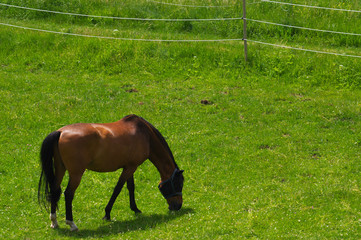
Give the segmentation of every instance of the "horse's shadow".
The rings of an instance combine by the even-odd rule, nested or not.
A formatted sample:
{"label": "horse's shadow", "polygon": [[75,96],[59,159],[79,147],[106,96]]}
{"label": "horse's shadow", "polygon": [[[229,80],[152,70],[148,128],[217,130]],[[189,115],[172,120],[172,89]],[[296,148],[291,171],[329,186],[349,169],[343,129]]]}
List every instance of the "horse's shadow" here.
{"label": "horse's shadow", "polygon": [[130,220],[122,221],[112,221],[108,223],[103,224],[99,228],[92,230],[85,229],[81,229],[77,232],[73,233],[66,228],[61,228],[57,230],[61,234],[79,238],[94,237],[98,237],[117,234],[134,231],[142,231],[147,229],[154,228],[160,224],[165,223],[189,213],[193,213],[195,211],[190,208],[184,208],[176,212],[170,212],[167,214],[155,214],[149,215],[137,214],[135,218]]}

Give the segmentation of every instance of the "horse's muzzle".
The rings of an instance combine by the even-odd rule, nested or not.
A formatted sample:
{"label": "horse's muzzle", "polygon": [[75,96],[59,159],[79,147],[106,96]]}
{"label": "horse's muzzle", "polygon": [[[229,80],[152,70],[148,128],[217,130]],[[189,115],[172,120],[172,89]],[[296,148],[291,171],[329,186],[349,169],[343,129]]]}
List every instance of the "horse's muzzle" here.
{"label": "horse's muzzle", "polygon": [[173,203],[169,204],[169,210],[172,211],[177,211],[181,209],[182,205],[182,203],[178,204],[180,203]]}

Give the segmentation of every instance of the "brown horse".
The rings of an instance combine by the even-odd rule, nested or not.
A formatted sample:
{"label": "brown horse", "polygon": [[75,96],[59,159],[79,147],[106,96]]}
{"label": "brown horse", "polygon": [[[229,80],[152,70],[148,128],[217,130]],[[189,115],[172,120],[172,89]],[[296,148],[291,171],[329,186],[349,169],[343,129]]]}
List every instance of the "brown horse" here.
{"label": "brown horse", "polygon": [[82,123],[65,126],[47,136],[42,143],[41,152],[41,160],[42,170],[39,183],[38,196],[40,202],[50,202],[51,208],[50,218],[52,228],[58,228],[56,216],[57,205],[61,195],[61,183],[67,169],[69,176],[69,182],[64,193],[66,206],[66,222],[70,227],[70,231],[79,230],[73,221],[72,208],[72,201],[76,190],[86,169],[101,172],[109,172],[124,168],[115,187],[112,195],[105,209],[105,215],[103,219],[110,220],[110,215],[113,205],[126,181],[130,199],[130,208],[136,213],[141,213],[135,202],[134,193],[134,179],[133,175],[139,165],[148,159],[153,163],[160,173],[161,181],[158,187],[169,205],[169,210],[179,210],[182,205],[183,171],[178,168],[168,144],[158,130],[144,119],[135,115],[129,115],[114,123],[98,124],[86,124]]}

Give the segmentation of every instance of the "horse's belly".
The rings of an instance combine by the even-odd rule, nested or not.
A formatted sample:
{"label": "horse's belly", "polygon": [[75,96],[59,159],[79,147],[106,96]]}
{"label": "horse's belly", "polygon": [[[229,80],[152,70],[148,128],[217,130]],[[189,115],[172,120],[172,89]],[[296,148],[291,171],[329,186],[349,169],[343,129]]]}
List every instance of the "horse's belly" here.
{"label": "horse's belly", "polygon": [[138,166],[144,162],[148,158],[148,154],[144,151],[136,151],[132,149],[123,149],[119,148],[115,151],[110,149],[105,149],[94,156],[94,159],[88,165],[87,169],[94,171],[101,172],[110,172],[118,170],[120,168],[125,168],[128,166]]}
{"label": "horse's belly", "polygon": [[88,165],[87,169],[92,171],[101,172],[112,172],[118,170],[120,168],[124,168],[124,166],[118,164],[112,163],[103,162],[103,163],[100,161],[95,161],[97,162],[93,162]]}

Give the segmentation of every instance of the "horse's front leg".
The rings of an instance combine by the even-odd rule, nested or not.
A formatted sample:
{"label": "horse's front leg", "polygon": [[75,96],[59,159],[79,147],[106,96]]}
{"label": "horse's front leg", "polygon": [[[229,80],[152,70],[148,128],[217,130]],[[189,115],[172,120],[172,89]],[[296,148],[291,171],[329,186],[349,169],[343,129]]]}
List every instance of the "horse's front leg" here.
{"label": "horse's front leg", "polygon": [[130,206],[131,210],[135,212],[136,213],[141,213],[141,212],[138,208],[135,201],[134,190],[135,190],[134,177],[134,173],[127,181],[127,186],[129,193],[130,202]]}
{"label": "horse's front leg", "polygon": [[114,204],[115,201],[122,189],[126,181],[133,176],[134,171],[135,173],[136,168],[124,168],[122,174],[121,174],[117,183],[115,187],[112,195],[105,209],[105,216],[102,218],[105,220],[110,220],[110,213]]}

